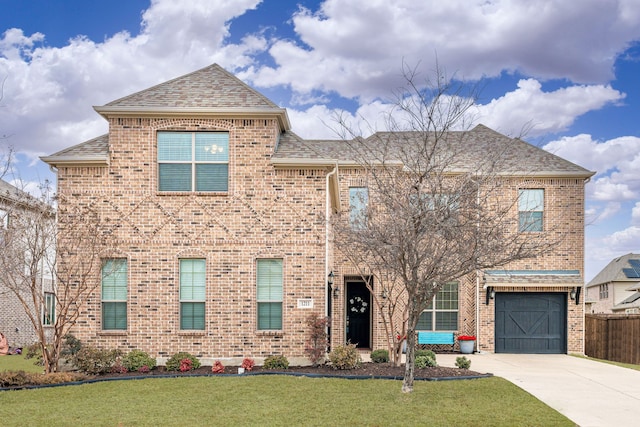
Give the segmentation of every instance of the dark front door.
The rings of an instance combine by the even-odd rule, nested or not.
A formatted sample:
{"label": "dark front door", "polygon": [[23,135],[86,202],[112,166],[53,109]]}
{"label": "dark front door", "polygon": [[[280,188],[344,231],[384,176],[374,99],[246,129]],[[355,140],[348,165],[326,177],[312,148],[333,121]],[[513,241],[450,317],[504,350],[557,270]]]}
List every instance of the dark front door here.
{"label": "dark front door", "polygon": [[566,353],[567,345],[566,293],[497,293],[495,299],[496,303],[495,334],[495,353],[536,353],[559,354]]}
{"label": "dark front door", "polygon": [[359,348],[371,348],[370,336],[371,332],[371,296],[364,281],[346,281],[346,335],[348,342],[355,344]]}

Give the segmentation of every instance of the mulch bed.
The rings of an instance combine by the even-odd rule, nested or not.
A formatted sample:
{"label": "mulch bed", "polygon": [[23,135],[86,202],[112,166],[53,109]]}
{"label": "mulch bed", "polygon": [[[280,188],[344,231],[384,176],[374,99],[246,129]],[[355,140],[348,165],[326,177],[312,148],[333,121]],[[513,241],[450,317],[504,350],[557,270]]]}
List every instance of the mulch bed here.
{"label": "mulch bed", "polygon": [[[287,369],[278,371],[272,370],[266,370],[259,366],[254,366],[251,372],[247,371],[244,375],[280,374],[317,377],[373,378],[403,379],[405,366],[395,367],[387,363],[362,363],[357,369],[337,370],[328,365],[312,366],[291,366]],[[443,367],[433,367],[431,368],[415,369],[414,378],[418,380],[433,380],[475,378],[491,376],[466,369]],[[221,375],[212,373],[211,366],[202,366],[198,369],[187,372],[166,371],[164,367],[160,366],[148,373],[142,374],[137,372],[117,373],[111,373],[94,377],[98,379],[124,378],[131,377],[176,376]],[[224,375],[237,374],[238,366],[225,366]]]}

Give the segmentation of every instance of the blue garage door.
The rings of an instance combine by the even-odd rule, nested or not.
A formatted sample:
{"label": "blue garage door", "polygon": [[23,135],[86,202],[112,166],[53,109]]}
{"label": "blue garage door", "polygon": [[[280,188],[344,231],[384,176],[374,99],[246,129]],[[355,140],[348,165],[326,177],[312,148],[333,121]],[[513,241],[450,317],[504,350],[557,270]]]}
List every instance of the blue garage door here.
{"label": "blue garage door", "polygon": [[566,353],[567,345],[567,309],[566,294],[562,293],[497,293],[495,299],[496,304],[495,321],[495,353],[532,353],[561,354]]}

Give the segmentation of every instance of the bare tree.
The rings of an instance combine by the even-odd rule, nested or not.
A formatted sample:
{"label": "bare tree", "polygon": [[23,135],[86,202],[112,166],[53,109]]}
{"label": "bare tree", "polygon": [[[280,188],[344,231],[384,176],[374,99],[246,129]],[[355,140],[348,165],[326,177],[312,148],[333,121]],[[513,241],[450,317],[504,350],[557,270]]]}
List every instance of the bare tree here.
{"label": "bare tree", "polygon": [[[402,392],[413,391],[416,335],[415,330],[421,314],[445,284],[457,281],[482,270],[537,256],[548,251],[558,243],[549,233],[518,233],[517,201],[503,196],[503,189],[510,177],[526,175],[526,165],[513,157],[510,137],[488,141],[470,141],[474,133],[465,129],[470,107],[475,103],[475,88],[466,94],[464,83],[454,83],[438,68],[433,80],[419,86],[415,71],[405,68],[407,88],[401,92],[387,121],[389,130],[366,138],[353,137],[344,141],[362,173],[369,193],[365,208],[357,216],[352,212],[338,213],[331,218],[336,248],[366,278],[372,278],[377,290],[373,292],[371,280],[367,280],[375,303],[382,316],[389,347],[392,351],[394,361],[399,365],[402,339],[407,338],[406,364]],[[351,134],[343,120],[340,124]]]}
{"label": "bare tree", "polygon": [[[72,209],[54,210],[51,189],[43,189],[43,199],[39,200],[18,189],[11,194],[3,194],[4,210],[8,216],[7,226],[1,232],[3,250],[0,254],[0,269],[4,272],[0,277],[0,283],[18,299],[33,327],[42,351],[45,372],[54,372],[58,370],[65,337],[75,322],[86,299],[100,284],[95,280],[96,272],[100,267],[100,252],[107,244],[98,214],[89,206],[83,206]],[[64,220],[56,222],[56,214]]]}

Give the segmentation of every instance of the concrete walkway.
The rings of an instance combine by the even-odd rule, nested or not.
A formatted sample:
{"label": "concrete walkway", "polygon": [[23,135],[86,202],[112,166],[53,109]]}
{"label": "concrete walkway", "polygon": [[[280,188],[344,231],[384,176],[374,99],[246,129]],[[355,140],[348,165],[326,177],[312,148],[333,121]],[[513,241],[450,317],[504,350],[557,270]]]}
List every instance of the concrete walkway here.
{"label": "concrete walkway", "polygon": [[[582,427],[596,427],[609,426],[622,427],[640,425],[640,371],[627,369],[596,361],[565,355],[538,355],[494,354],[484,353],[467,355],[472,362],[470,369],[482,373],[490,373],[508,380],[536,397],[561,413]],[[437,354],[438,365],[449,367],[455,366],[455,358],[461,355]]]}

